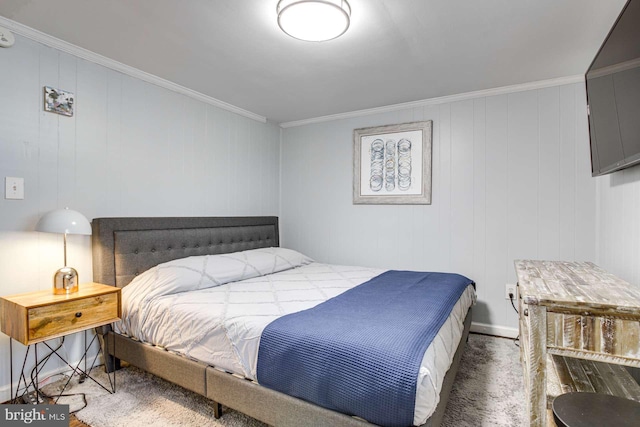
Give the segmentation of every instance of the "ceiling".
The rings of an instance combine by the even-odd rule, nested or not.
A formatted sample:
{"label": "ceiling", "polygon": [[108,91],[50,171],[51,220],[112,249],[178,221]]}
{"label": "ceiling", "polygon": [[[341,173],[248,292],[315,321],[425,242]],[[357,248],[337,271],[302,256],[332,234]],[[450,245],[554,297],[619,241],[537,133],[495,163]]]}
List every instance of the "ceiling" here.
{"label": "ceiling", "polygon": [[299,41],[284,34],[276,24],[276,0],[0,0],[0,15],[70,43],[280,123],[498,87],[581,74],[585,71],[627,0],[350,0],[353,22],[347,33],[335,40],[319,43]]}

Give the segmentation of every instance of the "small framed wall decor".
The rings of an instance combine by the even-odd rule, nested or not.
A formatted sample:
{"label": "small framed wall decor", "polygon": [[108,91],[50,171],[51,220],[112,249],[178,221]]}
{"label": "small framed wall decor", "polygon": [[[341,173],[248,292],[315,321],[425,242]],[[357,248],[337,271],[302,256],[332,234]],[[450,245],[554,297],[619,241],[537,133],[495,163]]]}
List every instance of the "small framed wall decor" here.
{"label": "small framed wall decor", "polygon": [[353,204],[431,204],[432,120],[400,124],[354,129],[354,159]]}
{"label": "small framed wall decor", "polygon": [[72,93],[46,86],[44,88],[44,107],[45,111],[72,117],[74,113],[74,94]]}

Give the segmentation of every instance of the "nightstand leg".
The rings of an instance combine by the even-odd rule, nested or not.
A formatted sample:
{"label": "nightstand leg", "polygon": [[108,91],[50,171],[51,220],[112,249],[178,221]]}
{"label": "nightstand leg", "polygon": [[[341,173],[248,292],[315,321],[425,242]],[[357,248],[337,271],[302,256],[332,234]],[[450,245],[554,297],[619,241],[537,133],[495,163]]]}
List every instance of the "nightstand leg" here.
{"label": "nightstand leg", "polygon": [[38,360],[38,355],[37,344],[38,343],[34,344],[35,360],[35,401],[37,405],[39,402],[39,384],[38,377],[39,379]]}
{"label": "nightstand leg", "polygon": [[[25,393],[28,392],[28,385],[27,380],[24,374],[24,371],[29,354],[30,346],[28,346],[25,355],[20,375],[18,380],[18,384],[16,386],[15,394],[12,399],[13,403],[18,403],[18,395],[20,388],[21,383],[24,382],[25,389]],[[12,356],[11,358],[11,368],[13,371]]]}
{"label": "nightstand leg", "polygon": [[[9,367],[10,371],[10,386],[9,388],[11,396],[10,403],[16,403],[13,394],[12,390],[13,388],[13,355],[12,346],[13,338],[10,337],[10,363]],[[17,395],[17,390],[16,393]]]}
{"label": "nightstand leg", "polygon": [[[10,387],[11,397],[10,402],[14,404],[18,404],[19,394],[21,385],[24,383],[24,390],[23,395],[27,394],[29,390],[29,387],[34,387],[35,395],[37,399],[39,395],[38,386],[38,370],[37,347],[35,344],[27,346],[27,350],[24,357],[22,367],[18,378],[18,382],[15,389],[15,394],[13,390],[13,338],[10,338]],[[34,351],[36,359],[34,368],[36,376],[34,380],[28,381],[24,373],[29,354],[32,346],[34,346]]]}
{"label": "nightstand leg", "polygon": [[84,362],[84,372],[80,374],[79,379],[79,383],[84,383],[85,380],[87,375],[87,360],[86,356],[87,344],[87,340],[86,335],[87,331],[85,330],[83,334],[84,342],[85,353]]}
{"label": "nightstand leg", "polygon": [[[110,390],[91,376],[88,371],[81,368],[83,361],[86,363],[87,354],[91,346],[96,339],[97,335],[96,334],[85,348],[84,352],[81,358],[78,362],[75,367],[70,365],[68,361],[61,356],[57,351],[57,349],[52,348],[46,341],[42,343],[49,348],[53,354],[55,354],[62,362],[66,363],[68,367],[72,369],[72,372],[61,392],[57,399],[53,402],[55,403],[62,394],[75,374],[82,375],[91,380],[109,393],[114,393],[115,389],[114,380],[113,383],[109,375],[109,381],[112,389]],[[98,356],[97,353],[91,366],[87,369],[91,370],[95,364]],[[114,377],[115,379],[115,372]]]}

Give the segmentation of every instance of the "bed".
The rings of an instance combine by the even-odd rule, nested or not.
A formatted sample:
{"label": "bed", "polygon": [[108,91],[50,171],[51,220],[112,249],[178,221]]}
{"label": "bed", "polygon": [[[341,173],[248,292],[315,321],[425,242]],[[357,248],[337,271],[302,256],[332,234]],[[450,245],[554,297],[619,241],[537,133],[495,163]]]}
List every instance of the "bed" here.
{"label": "bed", "polygon": [[[124,288],[139,275],[134,287],[146,273],[159,265],[168,265],[198,256],[252,253],[270,252],[279,247],[278,217],[192,217],[166,218],[150,217],[146,218],[100,218],[92,220],[94,281]],[[102,329],[99,334],[113,357],[105,362],[108,370],[117,369],[120,359],[211,399],[217,418],[221,415],[221,404],[237,410],[268,424],[279,426],[345,426],[362,427],[364,423],[362,419],[331,410],[258,384],[251,366],[255,361],[246,363],[244,370],[195,356],[198,352],[181,351],[161,345],[150,345],[149,340],[133,336],[121,325],[116,328],[120,334],[109,328]],[[472,303],[460,309],[461,303],[456,303],[457,310],[463,310],[459,320],[461,326],[450,351],[450,366],[439,378],[438,397],[423,426],[438,426],[441,421],[469,331]],[[303,272],[307,276],[330,269],[332,274],[350,275],[352,283],[361,283],[366,278],[380,273],[374,269],[345,271],[349,267],[329,266],[301,261],[304,265],[296,266],[295,272]],[[211,298],[215,292],[207,288],[201,291]],[[239,286],[232,280],[227,286]],[[223,287],[213,288],[218,293]],[[179,297],[189,297],[186,292]]]}

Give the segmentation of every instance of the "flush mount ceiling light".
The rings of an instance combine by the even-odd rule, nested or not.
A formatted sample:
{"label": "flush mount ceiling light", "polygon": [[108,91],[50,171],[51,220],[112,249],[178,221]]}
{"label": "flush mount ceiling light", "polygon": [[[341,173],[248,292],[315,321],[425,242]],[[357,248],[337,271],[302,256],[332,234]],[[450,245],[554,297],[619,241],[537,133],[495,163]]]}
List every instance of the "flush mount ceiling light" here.
{"label": "flush mount ceiling light", "polygon": [[351,9],[349,3],[345,0],[280,0],[277,6],[278,24],[285,33],[295,38],[306,41],[324,41],[336,38],[343,34],[348,29],[350,22]]}

